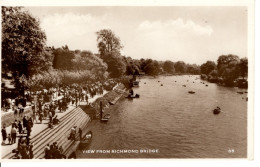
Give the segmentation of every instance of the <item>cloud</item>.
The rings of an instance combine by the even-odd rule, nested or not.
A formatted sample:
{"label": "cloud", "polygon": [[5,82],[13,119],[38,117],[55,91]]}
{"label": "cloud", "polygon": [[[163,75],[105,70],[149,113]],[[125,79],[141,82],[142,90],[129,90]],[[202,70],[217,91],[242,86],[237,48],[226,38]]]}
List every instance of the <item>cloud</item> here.
{"label": "cloud", "polygon": [[153,22],[145,21],[140,24],[138,30],[143,31],[160,31],[169,32],[175,34],[180,32],[184,32],[196,35],[206,35],[210,36],[211,35],[213,31],[212,27],[208,25],[206,26],[204,26],[197,24],[190,20],[184,22],[182,18],[179,18],[175,20],[169,20],[164,22],[158,21]]}
{"label": "cloud", "polygon": [[[197,24],[190,20],[186,21],[186,23],[183,19],[179,18],[175,20],[159,21],[149,22],[151,21],[144,21],[140,23],[136,30],[132,40],[132,45],[126,47],[125,49],[128,49],[129,54],[134,56],[140,54],[139,52],[141,51],[144,58],[150,58],[160,60],[164,60],[166,59],[174,61],[183,61],[192,63],[199,62],[203,62],[202,58],[204,51],[206,55],[207,48],[204,48],[210,40],[213,33],[213,28],[209,25],[201,25]],[[135,49],[129,49],[133,47]]]}
{"label": "cloud", "polygon": [[72,13],[60,14],[54,13],[56,14],[45,16],[41,22],[41,26],[47,35],[47,44],[51,46],[60,47],[66,44],[68,45],[70,49],[86,49],[90,50],[95,51],[97,50],[96,45],[96,36],[95,32],[103,28],[109,28],[104,24],[105,16],[101,17],[94,17],[89,14],[76,14]]}

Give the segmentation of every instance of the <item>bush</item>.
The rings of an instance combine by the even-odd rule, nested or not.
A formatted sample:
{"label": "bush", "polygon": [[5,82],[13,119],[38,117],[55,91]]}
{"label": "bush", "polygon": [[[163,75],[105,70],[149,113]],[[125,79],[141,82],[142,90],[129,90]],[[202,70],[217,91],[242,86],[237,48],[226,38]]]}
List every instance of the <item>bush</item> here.
{"label": "bush", "polygon": [[201,79],[203,80],[207,80],[207,78],[208,78],[206,74],[201,74]]}

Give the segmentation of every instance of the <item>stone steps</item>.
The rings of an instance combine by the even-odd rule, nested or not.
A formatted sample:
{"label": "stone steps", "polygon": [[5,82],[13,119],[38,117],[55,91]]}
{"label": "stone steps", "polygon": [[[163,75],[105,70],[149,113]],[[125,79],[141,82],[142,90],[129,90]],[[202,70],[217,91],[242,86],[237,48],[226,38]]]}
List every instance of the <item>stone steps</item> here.
{"label": "stone steps", "polygon": [[67,125],[61,128],[59,132],[43,143],[41,143],[41,146],[34,149],[34,157],[35,159],[44,158],[44,149],[47,144],[52,144],[53,142],[57,142],[57,145],[63,147],[64,150],[68,144],[69,143],[73,141],[69,140],[68,139],[69,134],[70,136],[70,131],[73,126],[81,127],[82,128],[85,123],[86,125],[89,120],[87,115],[81,110],[78,115],[77,115],[71,119]]}
{"label": "stone steps", "polygon": [[74,114],[66,120],[66,124],[62,125],[59,125],[58,128],[54,129],[55,130],[51,133],[47,135],[44,134],[43,133],[41,142],[36,143],[34,146],[33,151],[36,158],[37,153],[41,151],[41,149],[44,149],[47,144],[52,144],[53,142],[57,142],[57,141],[59,138],[59,136],[63,136],[66,131],[71,129],[72,126],[74,126],[75,122],[84,115],[79,112],[79,110],[75,110],[78,112],[74,112]]}
{"label": "stone steps", "polygon": [[[87,125],[90,120],[89,116],[80,108],[79,107],[75,109],[74,109],[65,115],[61,118],[60,119],[61,122],[52,129],[48,128],[45,129],[31,139],[31,140],[34,144],[33,150],[34,154],[34,158],[43,158],[44,156],[44,148],[45,148],[47,144],[52,144],[53,142],[57,142],[58,146],[62,145],[63,148],[67,147],[71,145],[69,142],[71,142],[71,141],[67,139],[70,133],[71,127],[75,126],[83,128]],[[11,153],[4,157],[2,158],[5,159],[12,158],[13,154]]]}
{"label": "stone steps", "polygon": [[[62,137],[59,139],[58,146],[62,146],[64,151],[64,156],[65,154],[68,158],[69,154],[68,156],[68,151],[66,150],[70,150],[73,146],[75,143],[76,142],[72,140],[68,140],[67,138],[70,134],[70,129],[69,132],[68,130],[64,136],[66,137],[64,140],[64,137]],[[84,119],[79,126],[80,127],[86,127],[90,121],[90,119]],[[39,158],[43,158],[44,156],[44,151],[40,154]],[[79,136],[77,132],[76,139],[80,139],[79,138]],[[76,140],[78,141],[80,140]]]}
{"label": "stone steps", "polygon": [[[34,136],[31,140],[31,142],[36,143],[40,140],[42,139],[43,135],[44,135],[48,134],[47,135],[53,132],[53,129],[51,129],[46,126],[46,128],[44,129],[39,133]],[[71,111],[70,111],[65,115],[59,119],[60,121],[59,125],[63,125],[63,124],[67,123],[68,118],[73,114],[73,110],[76,110],[74,109]],[[13,154],[11,151],[10,153],[4,156],[3,159],[10,159],[13,155]],[[56,125],[55,128],[57,127]]]}

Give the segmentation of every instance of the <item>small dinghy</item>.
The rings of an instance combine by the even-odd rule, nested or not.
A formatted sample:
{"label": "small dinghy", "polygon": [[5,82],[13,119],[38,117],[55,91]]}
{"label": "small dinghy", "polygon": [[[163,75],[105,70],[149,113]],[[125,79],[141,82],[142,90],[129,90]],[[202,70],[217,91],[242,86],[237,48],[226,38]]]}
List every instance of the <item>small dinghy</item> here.
{"label": "small dinghy", "polygon": [[86,133],[80,141],[79,148],[82,149],[86,148],[90,143],[92,139],[92,132],[90,131]]}
{"label": "small dinghy", "polygon": [[181,85],[184,87],[186,87],[186,85]]}
{"label": "small dinghy", "polygon": [[188,91],[188,93],[192,94],[196,94],[195,93],[194,91]]}
{"label": "small dinghy", "polygon": [[217,115],[218,114],[221,112],[221,109],[218,107],[213,110],[213,114]]}
{"label": "small dinghy", "polygon": [[100,121],[102,122],[106,122],[110,119],[111,115],[109,114],[107,114],[103,117],[102,117]]}
{"label": "small dinghy", "polygon": [[114,105],[114,103],[110,101],[109,102],[110,105]]}
{"label": "small dinghy", "polygon": [[139,98],[141,96],[138,94],[134,95],[130,95],[130,94],[125,98]]}
{"label": "small dinghy", "polygon": [[239,94],[243,94],[243,92],[236,92]]}

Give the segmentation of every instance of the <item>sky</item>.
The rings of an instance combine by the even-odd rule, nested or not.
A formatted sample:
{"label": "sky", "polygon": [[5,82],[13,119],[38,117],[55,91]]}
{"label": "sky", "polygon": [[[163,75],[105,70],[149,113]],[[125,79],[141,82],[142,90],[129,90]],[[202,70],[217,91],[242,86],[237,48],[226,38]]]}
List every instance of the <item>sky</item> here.
{"label": "sky", "polygon": [[233,54],[241,57],[247,57],[247,7],[211,7],[164,6],[160,7],[156,6],[143,7],[133,6],[119,7],[25,7],[29,12],[40,20],[40,25],[47,35],[47,46],[60,47],[66,45],[72,50],[89,50],[94,53],[98,53],[96,32],[102,29],[111,29],[120,39],[123,46],[121,53],[125,56],[129,56],[135,59],[148,58],[159,60],[183,61],[187,63],[200,65],[208,60],[215,61],[221,55]]}

